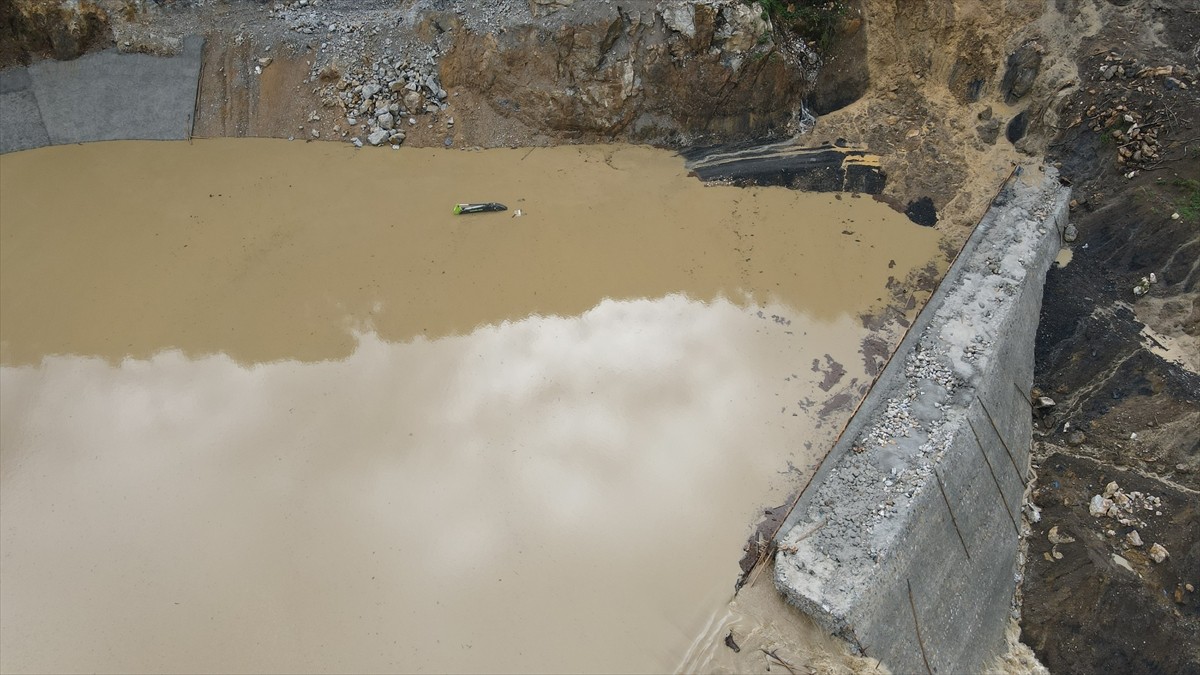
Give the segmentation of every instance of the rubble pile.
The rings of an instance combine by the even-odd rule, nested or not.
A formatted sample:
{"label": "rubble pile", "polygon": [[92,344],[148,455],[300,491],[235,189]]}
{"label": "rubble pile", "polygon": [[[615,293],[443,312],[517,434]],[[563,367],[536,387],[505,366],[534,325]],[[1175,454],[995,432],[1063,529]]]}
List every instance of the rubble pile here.
{"label": "rubble pile", "polygon": [[[448,94],[439,83],[433,58],[429,57],[424,64],[415,64],[406,59],[398,58],[393,61],[381,59],[367,70],[344,76],[336,85],[336,97],[346,115],[344,136],[361,132],[350,140],[361,147],[365,135],[366,142],[375,146],[386,144],[397,146],[405,140],[404,125],[415,126],[420,115],[436,115],[448,109]],[[453,117],[445,121],[447,126],[453,126]]]}
{"label": "rubble pile", "polygon": [[1117,163],[1133,171],[1153,167],[1163,160],[1166,149],[1160,139],[1166,126],[1176,122],[1171,107],[1172,93],[1184,91],[1197,86],[1195,75],[1181,65],[1147,66],[1135,60],[1110,52],[1095,64],[1090,78],[1094,85],[1083,92],[1091,101],[1083,113],[1072,125],[1086,121],[1091,131],[1105,135],[1106,141],[1115,145]]}
{"label": "rubble pile", "polygon": [[[1089,514],[1095,518],[1108,518],[1123,526],[1133,528],[1124,534],[1124,541],[1129,548],[1142,548],[1144,542],[1139,531],[1148,527],[1147,522],[1142,518],[1150,512],[1155,516],[1163,516],[1161,498],[1138,491],[1124,492],[1116,481],[1108,482],[1102,493],[1094,495],[1089,503]],[[1158,543],[1153,543],[1146,554],[1156,563],[1163,563],[1169,555],[1167,549]],[[1105,534],[1109,537],[1116,537],[1118,533],[1114,528],[1105,527]]]}

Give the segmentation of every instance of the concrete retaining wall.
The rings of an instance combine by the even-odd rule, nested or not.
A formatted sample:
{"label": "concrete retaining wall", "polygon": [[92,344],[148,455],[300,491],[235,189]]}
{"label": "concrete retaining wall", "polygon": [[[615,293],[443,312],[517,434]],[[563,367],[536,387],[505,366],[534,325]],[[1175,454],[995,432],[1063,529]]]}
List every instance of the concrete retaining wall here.
{"label": "concrete retaining wall", "polygon": [[184,40],[181,54],[169,57],[117,53],[115,49],[88,55],[69,61],[42,61],[28,67],[17,67],[0,71],[0,153],[52,145],[95,141],[136,139],[179,140],[190,138],[202,58],[203,37],[190,37]]}
{"label": "concrete retaining wall", "polygon": [[899,673],[976,673],[1001,649],[1016,582],[1022,499],[1029,472],[1031,413],[1027,396],[1032,384],[1033,348],[1045,274],[1059,247],[1061,228],[1066,226],[1069,195],[1051,168],[1040,174],[1012,177],[995,201],[781,529],[775,570],[776,584],[788,599],[826,628]]}

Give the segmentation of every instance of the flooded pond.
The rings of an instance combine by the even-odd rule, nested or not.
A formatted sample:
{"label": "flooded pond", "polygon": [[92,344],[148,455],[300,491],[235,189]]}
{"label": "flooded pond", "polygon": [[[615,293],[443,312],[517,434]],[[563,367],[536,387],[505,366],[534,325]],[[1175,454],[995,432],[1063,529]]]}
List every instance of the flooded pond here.
{"label": "flooded pond", "polygon": [[[123,142],[49,148],[0,156],[0,666],[4,671],[382,671],[661,672],[678,668],[727,610],[743,546],[765,508],[780,504],[812,471],[864,386],[862,314],[882,306],[890,277],[899,280],[936,256],[936,235],[870,199],[700,185],[671,153],[626,145],[480,151],[358,151],[343,145],[262,140],[214,140],[189,143]],[[508,212],[455,216],[450,210],[459,201],[504,201]]]}

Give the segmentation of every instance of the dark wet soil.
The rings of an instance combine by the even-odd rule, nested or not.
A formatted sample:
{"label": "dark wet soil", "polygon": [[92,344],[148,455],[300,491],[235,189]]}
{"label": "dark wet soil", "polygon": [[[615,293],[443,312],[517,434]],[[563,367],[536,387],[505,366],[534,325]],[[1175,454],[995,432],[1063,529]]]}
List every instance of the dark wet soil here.
{"label": "dark wet soil", "polygon": [[[1171,330],[1186,343],[1200,334],[1198,293],[1200,237],[1200,96],[1195,86],[1178,87],[1197,72],[1197,57],[1190,52],[1200,39],[1193,2],[1162,2],[1130,9],[1131,26],[1111,25],[1079,51],[1083,85],[1067,100],[1062,119],[1069,121],[1050,151],[1075,189],[1071,223],[1079,230],[1070,264],[1049,272],[1036,344],[1035,384],[1057,403],[1052,412],[1034,423],[1038,472],[1033,501],[1042,509],[1042,520],[1034,525],[1025,572],[1022,636],[1052,673],[1200,673],[1200,612],[1195,591],[1200,579],[1200,375],[1166,354],[1153,332]],[[1140,533],[1145,546],[1133,547],[1124,540],[1131,527],[1089,514],[1088,501],[1114,479],[1123,488],[1161,497],[1161,516],[1151,513]],[[1158,155],[1120,163],[1113,131],[1129,129],[1124,114],[1132,114],[1157,128]],[[1153,19],[1164,23],[1167,46],[1142,44],[1130,36],[1132,25]],[[1136,77],[1131,74],[1159,66],[1185,66],[1187,75]],[[1056,546],[1062,559],[1053,558],[1049,532],[1054,526],[1077,541]],[[1131,76],[1104,78],[1102,65],[1124,63]],[[1147,552],[1152,543],[1160,543],[1171,555],[1162,563],[1151,562]],[[1133,289],[1153,272],[1156,280],[1142,296]],[[1127,560],[1133,571],[1122,566],[1114,554]]]}
{"label": "dark wet soil", "polygon": [[[1200,633],[1200,595],[1186,590],[1185,583],[1195,586],[1200,565],[1200,545],[1185,541],[1200,529],[1200,505],[1191,492],[1171,488],[1160,481],[1099,462],[1056,452],[1044,459],[1034,500],[1042,510],[1042,520],[1033,526],[1025,581],[1024,638],[1053,673],[1200,673],[1200,646],[1194,637]],[[1139,491],[1162,499],[1161,517],[1147,511],[1141,515],[1147,527],[1126,527],[1107,517],[1095,518],[1088,513],[1088,501],[1101,492],[1110,481],[1116,481],[1123,491]],[[1147,553],[1153,543],[1163,543],[1171,556],[1161,564],[1153,562]],[[1144,544],[1137,548],[1126,543],[1126,535],[1136,528]],[[1073,538],[1073,542],[1054,544],[1048,537],[1053,527],[1059,537]],[[1133,572],[1112,556],[1121,556]]]}

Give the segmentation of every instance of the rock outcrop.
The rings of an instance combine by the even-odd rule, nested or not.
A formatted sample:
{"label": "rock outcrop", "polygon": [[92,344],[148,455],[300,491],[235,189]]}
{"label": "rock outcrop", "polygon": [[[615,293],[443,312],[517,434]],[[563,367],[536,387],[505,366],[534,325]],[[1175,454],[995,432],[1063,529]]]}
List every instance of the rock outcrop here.
{"label": "rock outcrop", "polygon": [[87,51],[112,44],[112,34],[107,13],[94,3],[84,0],[77,2],[64,2],[60,0],[6,0],[0,4],[0,67],[21,63],[27,63],[34,57],[50,57],[61,60],[76,58]]}
{"label": "rock outcrop", "polygon": [[497,33],[461,32],[441,62],[441,79],[447,88],[467,89],[482,97],[499,115],[516,118],[530,126],[568,137],[680,143],[708,139],[761,138],[786,127],[797,113],[815,74],[818,58],[802,44],[785,47],[778,43],[761,7],[729,0],[671,1],[654,5],[635,3],[582,17],[568,16],[579,7],[555,4],[558,23],[538,22]]}

